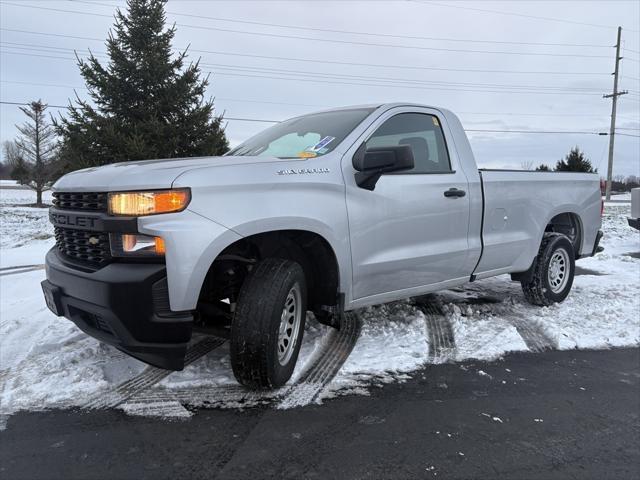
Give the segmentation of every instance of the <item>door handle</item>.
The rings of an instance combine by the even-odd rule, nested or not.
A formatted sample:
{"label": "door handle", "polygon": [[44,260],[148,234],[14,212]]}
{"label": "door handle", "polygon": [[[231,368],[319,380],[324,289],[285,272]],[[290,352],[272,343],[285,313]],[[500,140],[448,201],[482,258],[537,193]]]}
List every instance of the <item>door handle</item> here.
{"label": "door handle", "polygon": [[463,197],[467,194],[464,190],[460,190],[456,188],[449,188],[451,189],[445,191],[444,194],[445,197]]}

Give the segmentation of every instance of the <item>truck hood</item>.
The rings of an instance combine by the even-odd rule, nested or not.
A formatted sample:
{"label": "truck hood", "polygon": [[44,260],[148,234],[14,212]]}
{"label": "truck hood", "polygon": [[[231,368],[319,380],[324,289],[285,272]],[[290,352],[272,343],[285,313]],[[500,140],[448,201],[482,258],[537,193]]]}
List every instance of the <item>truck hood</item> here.
{"label": "truck hood", "polygon": [[60,178],[53,186],[53,190],[88,191],[118,191],[169,188],[177,177],[186,172],[195,168],[266,163],[291,162],[291,159],[280,159],[275,157],[255,156],[223,156],[221,157],[199,157],[172,159],[166,159],[124,162],[74,171]]}

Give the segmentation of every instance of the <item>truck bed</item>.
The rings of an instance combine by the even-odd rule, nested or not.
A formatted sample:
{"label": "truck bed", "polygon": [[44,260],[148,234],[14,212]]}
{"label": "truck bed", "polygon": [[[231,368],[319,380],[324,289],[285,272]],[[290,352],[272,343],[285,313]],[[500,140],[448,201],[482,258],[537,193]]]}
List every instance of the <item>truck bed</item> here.
{"label": "truck bed", "polygon": [[[596,239],[597,228],[583,228],[588,225],[598,225],[601,205],[598,174],[566,172],[547,172],[495,169],[479,169],[484,205],[482,227],[482,255],[475,272],[478,278],[490,276],[509,271],[527,270],[537,253],[545,228],[556,215],[566,212],[573,214],[577,224],[576,251],[579,255],[588,255],[592,253]],[[567,223],[569,217],[558,221]]]}

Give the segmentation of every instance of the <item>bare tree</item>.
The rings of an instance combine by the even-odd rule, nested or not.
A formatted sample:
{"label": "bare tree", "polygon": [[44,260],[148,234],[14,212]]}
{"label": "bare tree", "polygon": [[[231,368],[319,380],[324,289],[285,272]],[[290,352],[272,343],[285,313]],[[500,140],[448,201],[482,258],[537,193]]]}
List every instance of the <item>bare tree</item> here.
{"label": "bare tree", "polygon": [[530,171],[533,170],[534,162],[530,160],[523,160],[521,163],[521,169],[526,171]]}
{"label": "bare tree", "polygon": [[56,162],[57,144],[55,130],[48,122],[45,116],[47,105],[39,100],[30,103],[27,107],[20,108],[29,119],[22,125],[16,126],[21,135],[15,141],[5,142],[4,147],[5,156],[12,169],[12,177],[20,183],[34,189],[37,195],[36,206],[43,206],[41,193],[49,188],[56,177]]}

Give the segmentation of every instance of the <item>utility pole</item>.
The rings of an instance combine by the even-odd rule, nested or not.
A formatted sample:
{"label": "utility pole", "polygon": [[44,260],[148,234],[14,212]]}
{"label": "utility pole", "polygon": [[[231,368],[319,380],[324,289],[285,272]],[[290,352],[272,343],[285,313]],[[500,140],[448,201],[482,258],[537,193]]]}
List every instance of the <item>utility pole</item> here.
{"label": "utility pole", "polygon": [[621,37],[622,27],[619,25],[617,32],[616,55],[615,61],[614,82],[613,93],[611,94],[603,95],[603,98],[612,98],[612,108],[610,130],[609,150],[607,176],[606,187],[606,200],[610,200],[611,184],[612,180],[613,160],[614,151],[615,131],[616,114],[617,100],[618,96],[629,93],[626,91],[618,92],[619,64],[621,59],[620,55]]}

